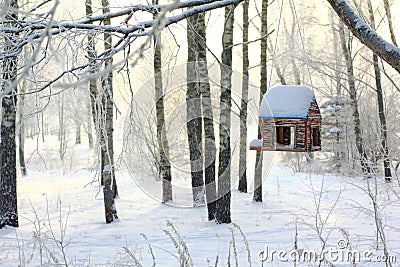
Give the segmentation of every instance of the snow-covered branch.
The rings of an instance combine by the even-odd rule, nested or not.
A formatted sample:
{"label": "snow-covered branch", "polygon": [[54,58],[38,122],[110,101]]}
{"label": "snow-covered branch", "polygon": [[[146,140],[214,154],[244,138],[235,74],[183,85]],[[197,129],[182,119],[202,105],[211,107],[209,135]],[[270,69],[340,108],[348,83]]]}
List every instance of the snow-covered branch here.
{"label": "snow-covered branch", "polygon": [[[156,19],[140,22],[134,25],[119,25],[117,26],[92,24],[103,21],[106,18],[112,18],[128,16],[137,11],[146,11],[150,13],[156,13],[165,11],[169,12],[175,10],[189,7],[189,9],[181,12],[180,14],[168,16],[164,19],[162,27],[166,27],[196,14],[231,5],[238,5],[242,0],[223,0],[219,1],[205,0],[189,0],[189,1],[160,5],[137,5],[115,12],[111,12],[101,15],[93,16],[77,21],[51,22],[50,24],[46,19],[38,20],[23,20],[17,21],[18,28],[0,27],[0,35],[4,36],[8,34],[18,34],[23,37],[15,45],[14,54],[0,52],[0,61],[19,53],[24,46],[37,39],[42,38],[42,33],[50,28],[49,35],[55,35],[66,32],[77,31],[87,31],[110,32],[114,34],[119,34],[124,39],[141,36],[151,35],[152,31],[146,31],[146,29],[150,29],[156,26],[159,27],[160,21]],[[0,20],[0,25],[7,25],[5,20]]]}
{"label": "snow-covered branch", "polygon": [[339,17],[343,22],[359,40],[390,65],[398,72],[400,73],[400,49],[392,44],[386,41],[380,36],[356,14],[352,7],[344,0],[327,0]]}

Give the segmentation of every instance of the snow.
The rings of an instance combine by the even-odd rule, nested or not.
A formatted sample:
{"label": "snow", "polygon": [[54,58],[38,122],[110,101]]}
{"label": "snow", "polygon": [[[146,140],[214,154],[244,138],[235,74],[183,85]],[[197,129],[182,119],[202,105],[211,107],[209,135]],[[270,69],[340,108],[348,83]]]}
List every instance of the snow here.
{"label": "snow", "polygon": [[313,92],[308,86],[277,86],[269,89],[264,96],[260,107],[259,116],[261,118],[306,118],[307,114],[312,102],[315,97]]}
{"label": "snow", "polygon": [[256,139],[252,140],[250,143],[250,147],[260,147],[261,149],[262,145],[262,140]]}
{"label": "snow", "polygon": [[332,133],[336,133],[341,131],[341,129],[337,127],[333,127],[328,130]]}
{"label": "snow", "polygon": [[[131,254],[144,266],[151,266],[153,262],[151,253],[155,255],[156,266],[179,266],[177,249],[172,239],[178,240],[177,243],[187,247],[194,266],[213,266],[218,255],[219,266],[228,266],[228,257],[233,267],[235,262],[232,244],[234,235],[238,266],[261,266],[258,256],[263,252],[275,250],[293,251],[297,227],[297,242],[299,249],[322,251],[316,228],[316,220],[326,241],[327,249],[335,249],[339,241],[343,241],[343,231],[347,231],[352,247],[362,251],[371,250],[374,255],[382,255],[382,250],[375,251],[375,228],[369,198],[365,192],[366,180],[360,177],[345,177],[320,173],[293,173],[291,169],[279,163],[275,164],[263,180],[263,203],[252,203],[252,184],[249,193],[237,192],[237,176],[232,174],[232,225],[219,225],[207,221],[206,207],[188,208],[162,204],[142,188],[160,188],[160,182],[154,180],[139,181],[122,165],[116,168],[116,174],[120,196],[115,202],[120,220],[110,225],[104,224],[104,206],[99,182],[90,183],[97,173],[86,165],[93,162],[93,152],[80,145],[72,146],[63,165],[56,160],[57,141],[53,147],[47,137],[48,147],[40,146],[41,155],[31,154],[35,146],[27,151],[31,156],[28,165],[28,177],[18,177],[18,187],[20,227],[16,229],[8,227],[0,231],[0,266],[55,266],[54,259],[64,262],[59,240],[65,245],[65,256],[70,266],[136,266]],[[400,219],[400,202],[391,189],[400,191],[396,184],[390,185],[379,181],[378,198],[382,204],[380,211],[385,229],[390,254],[400,256],[400,231],[397,226]],[[293,266],[293,262],[280,262],[276,256],[273,262],[270,254],[263,266]],[[174,199],[191,198],[190,191],[184,195],[174,194]],[[42,168],[40,157],[54,160],[47,162],[47,168]],[[363,262],[360,266],[385,266],[374,263]],[[345,262],[334,266],[350,266]],[[141,187],[145,181],[149,187]],[[42,248],[42,260],[40,256],[40,244]]]}

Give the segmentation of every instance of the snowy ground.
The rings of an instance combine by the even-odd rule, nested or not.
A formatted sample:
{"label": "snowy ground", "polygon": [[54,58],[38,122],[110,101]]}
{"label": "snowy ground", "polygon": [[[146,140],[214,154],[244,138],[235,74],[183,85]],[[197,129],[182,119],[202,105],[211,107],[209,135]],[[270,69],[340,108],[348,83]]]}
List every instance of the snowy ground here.
{"label": "snowy ground", "polygon": [[[0,230],[0,266],[34,266],[43,265],[52,266],[66,261],[72,266],[135,266],[136,260],[144,266],[153,265],[152,252],[157,266],[179,266],[179,259],[185,258],[192,260],[195,266],[214,266],[217,259],[219,266],[236,266],[236,257],[240,266],[295,266],[289,254],[293,251],[296,242],[298,251],[338,251],[338,260],[330,258],[335,266],[350,266],[346,259],[341,262],[341,253],[349,251],[349,247],[362,253],[372,252],[371,262],[361,259],[357,266],[384,266],[384,263],[377,263],[378,256],[383,255],[382,246],[376,251],[375,230],[371,201],[363,190],[367,182],[361,178],[305,173],[295,173],[281,164],[275,163],[264,183],[264,203],[252,203],[252,193],[243,194],[234,189],[232,196],[232,217],[234,224],[217,226],[214,222],[208,222],[205,208],[182,208],[163,205],[141,189],[122,164],[117,172],[120,197],[116,203],[120,219],[117,223],[106,225],[104,221],[102,193],[97,182],[91,183],[96,174],[95,170],[81,167],[86,165],[93,166],[93,154],[83,145],[71,146],[61,167],[56,150],[44,144],[40,146],[41,154],[33,153],[28,165],[29,176],[19,177],[18,186],[20,225],[19,229],[9,228]],[[394,189],[383,183],[378,188],[378,198],[381,206],[380,215],[384,225],[389,252],[400,262],[400,200],[391,190],[399,192],[398,187]],[[259,258],[261,252],[268,249],[268,257],[262,264]],[[142,181],[151,187],[159,188],[159,182]],[[300,266],[319,265],[313,262],[299,262]],[[271,261],[271,253],[281,251],[281,260],[276,253]],[[344,249],[339,249],[345,242],[349,246]],[[191,199],[191,195],[178,197]],[[327,243],[322,247],[321,239]],[[45,166],[40,157],[47,162]]]}

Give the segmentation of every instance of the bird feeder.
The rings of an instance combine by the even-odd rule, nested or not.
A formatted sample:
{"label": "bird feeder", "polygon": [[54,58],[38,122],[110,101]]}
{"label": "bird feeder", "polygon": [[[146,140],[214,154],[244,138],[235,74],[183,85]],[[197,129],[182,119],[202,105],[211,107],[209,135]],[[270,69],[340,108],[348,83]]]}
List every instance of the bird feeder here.
{"label": "bird feeder", "polygon": [[259,112],[259,119],[261,135],[261,140],[257,139],[250,142],[250,150],[273,151],[308,152],[317,151],[321,151],[321,114],[314,93],[309,87],[303,86],[278,86],[269,89],[263,97]]}

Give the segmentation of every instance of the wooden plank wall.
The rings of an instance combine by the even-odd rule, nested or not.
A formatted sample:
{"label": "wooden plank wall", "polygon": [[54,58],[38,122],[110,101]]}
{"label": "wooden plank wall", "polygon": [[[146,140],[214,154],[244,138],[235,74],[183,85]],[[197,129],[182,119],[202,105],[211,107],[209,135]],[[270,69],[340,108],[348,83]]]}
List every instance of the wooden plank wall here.
{"label": "wooden plank wall", "polygon": [[262,137],[262,145],[263,147],[272,148],[274,145],[275,144],[271,141],[275,140],[275,123],[272,122],[274,121],[267,119],[262,119],[263,130]]}
{"label": "wooden plank wall", "polygon": [[305,141],[305,130],[306,128],[304,123],[300,124],[299,123],[296,127],[296,131],[295,135],[296,141],[295,148],[298,149],[304,149]]}

